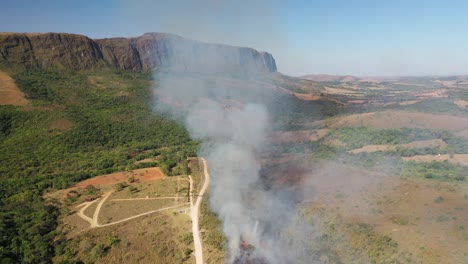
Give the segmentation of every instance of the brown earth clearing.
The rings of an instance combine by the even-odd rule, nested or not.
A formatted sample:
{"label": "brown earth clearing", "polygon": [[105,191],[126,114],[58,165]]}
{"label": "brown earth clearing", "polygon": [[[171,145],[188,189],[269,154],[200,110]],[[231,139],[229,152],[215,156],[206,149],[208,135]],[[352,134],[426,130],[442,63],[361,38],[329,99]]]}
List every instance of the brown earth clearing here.
{"label": "brown earth clearing", "polygon": [[[189,182],[193,181],[194,196],[196,198],[203,182],[202,166],[197,159],[189,159],[189,166],[193,176],[190,181],[186,175],[166,177],[158,167],[115,173],[96,177],[81,182],[70,188],[46,195],[50,197],[62,198],[63,213],[61,227],[62,233],[68,241],[66,250],[70,251],[69,255],[84,262],[105,263],[195,263],[194,248],[192,233],[192,222],[190,216],[190,202],[189,195],[191,187]],[[217,263],[210,260],[218,261],[224,259],[224,254],[219,246],[224,240],[218,241],[213,239],[223,239],[216,229],[220,224],[208,209],[204,207],[200,216],[202,229],[200,233],[206,248],[206,263]],[[65,254],[55,258],[54,263],[59,263],[67,258]]]}
{"label": "brown earth clearing", "polygon": [[399,149],[406,149],[429,148],[443,148],[447,146],[447,143],[440,139],[430,139],[432,140],[414,141],[407,144],[387,145],[367,145],[361,148],[348,151],[351,153],[371,152],[382,151],[393,151]]}
{"label": "brown earth clearing", "polygon": [[142,182],[146,182],[161,179],[166,177],[159,167],[152,167],[150,168],[138,169],[127,172],[119,172],[106,175],[99,176],[80,182],[69,188],[64,191],[68,191],[79,188],[84,188],[89,185],[92,185],[98,187],[103,186],[107,186],[115,184],[121,182],[126,182],[130,176],[134,176],[136,180]]}
{"label": "brown earth clearing", "polygon": [[468,101],[464,100],[455,100],[454,103],[455,104],[462,109],[467,109],[468,107]]}
{"label": "brown earth clearing", "polygon": [[452,154],[454,155],[446,154],[439,154],[437,155],[417,155],[409,157],[402,157],[403,160],[408,161],[422,162],[443,161],[447,161],[454,164],[460,164],[464,166],[468,166],[468,154]]}
{"label": "brown earth clearing", "polygon": [[55,130],[62,131],[67,130],[73,127],[74,123],[70,121],[67,119],[64,118],[56,120],[54,122],[49,125],[49,130]]}
{"label": "brown earth clearing", "polygon": [[25,95],[16,85],[14,81],[7,73],[0,71],[0,105],[10,105],[23,106],[28,104],[29,102],[25,97]]}
{"label": "brown earth clearing", "polygon": [[316,101],[322,99],[322,97],[318,95],[306,94],[298,93],[294,93],[294,94],[296,97],[305,101]]}
{"label": "brown earth clearing", "polygon": [[434,114],[417,112],[389,110],[389,111],[374,112],[359,114],[355,114],[344,116],[340,116],[318,121],[312,122],[307,125],[312,126],[325,125],[328,127],[334,128],[345,127],[366,126],[385,129],[398,128],[412,128],[433,129],[446,130],[454,132],[462,131],[468,129],[468,118],[464,117],[439,114]]}
{"label": "brown earth clearing", "polygon": [[317,129],[315,130],[290,131],[276,132],[271,135],[271,139],[275,142],[297,142],[316,141],[326,136],[329,131],[329,129]]}

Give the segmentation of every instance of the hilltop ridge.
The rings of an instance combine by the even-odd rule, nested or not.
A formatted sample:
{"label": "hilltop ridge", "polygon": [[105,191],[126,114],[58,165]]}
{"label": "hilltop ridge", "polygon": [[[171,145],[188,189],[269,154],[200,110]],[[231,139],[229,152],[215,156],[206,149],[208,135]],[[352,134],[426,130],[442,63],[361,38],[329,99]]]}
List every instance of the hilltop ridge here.
{"label": "hilltop ridge", "polygon": [[83,35],[64,33],[0,33],[0,69],[11,69],[15,70],[28,69],[72,69],[76,70],[102,68],[108,67],[129,70],[149,70],[157,68],[168,68],[186,71],[208,71],[212,72],[241,71],[276,72],[277,70],[275,61],[272,55],[266,52],[260,52],[252,48],[240,47],[218,44],[210,44],[192,40],[175,35],[164,33],[147,33],[139,37],[125,38],[121,37],[101,39],[92,39]]}

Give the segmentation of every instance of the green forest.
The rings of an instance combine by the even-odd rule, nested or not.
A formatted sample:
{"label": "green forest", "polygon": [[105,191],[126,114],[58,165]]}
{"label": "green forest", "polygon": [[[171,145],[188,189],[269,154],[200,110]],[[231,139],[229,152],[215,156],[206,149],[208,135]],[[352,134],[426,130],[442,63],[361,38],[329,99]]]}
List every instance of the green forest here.
{"label": "green forest", "polygon": [[[20,89],[26,93],[31,105],[26,107],[0,106],[0,255],[1,263],[50,263],[56,246],[52,241],[56,235],[59,213],[57,202],[45,200],[42,195],[49,190],[65,188],[79,181],[94,176],[114,172],[152,166],[160,166],[167,175],[187,173],[187,156],[196,156],[199,143],[191,141],[188,134],[180,124],[152,111],[152,72],[127,72],[115,70],[85,71],[50,71],[36,70],[16,73],[12,75]],[[134,163],[151,156],[156,161],[149,163]]]}

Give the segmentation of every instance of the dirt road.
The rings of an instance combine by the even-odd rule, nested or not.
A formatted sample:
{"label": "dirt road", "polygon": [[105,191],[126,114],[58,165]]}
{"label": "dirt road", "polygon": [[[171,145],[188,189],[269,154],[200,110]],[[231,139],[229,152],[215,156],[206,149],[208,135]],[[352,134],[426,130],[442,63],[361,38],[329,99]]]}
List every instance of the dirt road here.
{"label": "dirt road", "polygon": [[[96,227],[100,227],[99,223],[98,222],[98,218],[101,208],[103,204],[112,193],[114,191],[111,191],[104,194],[104,197],[97,199],[93,201],[83,203],[77,206],[78,207],[84,206],[78,211],[78,216],[90,223],[90,227],[92,228]],[[93,217],[94,218],[91,218],[85,215],[84,212],[87,208],[97,201],[100,201],[97,207],[94,212]]]}
{"label": "dirt road", "polygon": [[[194,253],[196,260],[196,264],[203,264],[202,244],[201,241],[199,227],[199,210],[203,196],[207,189],[210,181],[206,159],[200,158],[203,163],[205,179],[202,187],[198,194],[194,194],[193,191],[194,186],[192,177],[189,175],[190,189],[190,202],[146,212],[141,214],[130,217],[114,222],[103,224],[99,224],[98,219],[102,206],[113,192],[112,190],[104,194],[103,197],[90,202],[86,202],[79,205],[76,207],[82,207],[78,212],[78,216],[80,217],[89,223],[91,228],[102,227],[113,225],[134,219],[146,215],[183,206],[189,204],[190,204],[190,216],[192,220],[192,229],[194,245]],[[120,199],[114,199],[111,201],[145,200],[152,199],[177,199],[177,197],[158,197],[156,198],[142,198]],[[91,218],[83,213],[87,208],[99,200],[99,202]]]}
{"label": "dirt road", "polygon": [[[79,205],[76,207],[82,207],[78,212],[78,216],[90,223],[90,228],[103,227],[117,224],[131,220],[139,217],[166,210],[173,209],[189,204],[185,203],[150,211],[113,222],[104,224],[99,224],[98,219],[102,206],[108,198],[114,191],[109,192],[105,193],[103,197],[90,202],[86,202]],[[99,203],[95,210],[93,214],[93,218],[88,217],[84,212],[87,208],[99,200]],[[148,198],[134,198],[132,199],[112,199],[115,200],[125,201],[130,200],[148,200]],[[172,199],[176,197],[174,197],[158,197],[163,199],[168,198]]]}
{"label": "dirt road", "polygon": [[204,169],[205,180],[203,185],[194,204],[193,199],[193,183],[191,175],[190,178],[190,202],[191,206],[190,215],[192,219],[192,229],[194,245],[195,250],[194,251],[195,256],[196,260],[196,264],[203,264],[202,244],[201,242],[199,230],[199,208],[204,194],[208,187],[210,179],[209,176],[207,164],[206,160],[203,158],[199,158],[203,161]]}

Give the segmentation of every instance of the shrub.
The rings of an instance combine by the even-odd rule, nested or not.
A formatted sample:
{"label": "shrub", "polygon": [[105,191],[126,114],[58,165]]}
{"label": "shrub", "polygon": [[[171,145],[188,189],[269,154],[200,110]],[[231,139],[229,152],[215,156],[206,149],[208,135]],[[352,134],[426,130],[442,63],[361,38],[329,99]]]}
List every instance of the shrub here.
{"label": "shrub", "polygon": [[439,203],[445,202],[443,201],[445,200],[442,196],[438,196],[434,201],[434,202]]}
{"label": "shrub", "polygon": [[134,176],[132,175],[128,177],[128,181],[129,183],[133,183],[135,180]]}
{"label": "shrub", "polygon": [[117,191],[121,191],[128,186],[127,185],[126,183],[119,183],[115,185],[115,190]]}

